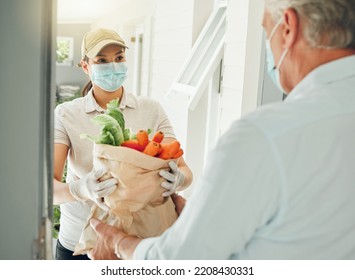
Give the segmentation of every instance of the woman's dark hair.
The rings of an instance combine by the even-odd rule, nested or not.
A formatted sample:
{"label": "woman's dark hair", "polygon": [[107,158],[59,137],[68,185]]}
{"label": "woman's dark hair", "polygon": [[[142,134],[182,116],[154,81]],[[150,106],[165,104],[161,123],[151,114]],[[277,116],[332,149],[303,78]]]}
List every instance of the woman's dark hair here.
{"label": "woman's dark hair", "polygon": [[81,92],[81,96],[83,96],[83,97],[87,95],[87,93],[91,90],[92,86],[92,82],[90,80],[83,88]]}

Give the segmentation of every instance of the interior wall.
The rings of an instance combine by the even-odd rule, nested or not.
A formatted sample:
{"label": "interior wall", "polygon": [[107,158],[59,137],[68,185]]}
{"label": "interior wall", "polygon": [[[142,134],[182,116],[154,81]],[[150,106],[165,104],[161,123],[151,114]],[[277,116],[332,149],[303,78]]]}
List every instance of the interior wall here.
{"label": "interior wall", "polygon": [[194,0],[193,21],[192,39],[192,43],[194,43],[198,37],[202,29],[207,21],[209,17],[212,13],[214,8],[215,1],[213,0]]}
{"label": "interior wall", "polygon": [[263,51],[263,42],[264,38],[263,35],[262,20],[264,8],[264,1],[249,1],[249,7],[248,12],[249,16],[247,28],[247,35],[245,61],[243,95],[242,99],[241,114],[244,115],[256,109],[260,103],[263,85],[264,74],[264,63],[265,57]]}
{"label": "interior wall", "polygon": [[179,1],[171,0],[156,0],[153,24],[151,66],[151,89],[150,87],[151,96],[164,102],[164,97],[167,91],[170,87],[188,54],[192,47],[193,13],[193,1],[189,0],[183,0]]}
{"label": "interior wall", "polygon": [[148,15],[150,16],[146,16],[143,25],[142,25],[144,30],[143,34],[142,57],[141,81],[141,95],[144,96],[149,96],[151,95],[150,88],[151,80],[150,82],[151,70],[151,59],[152,45],[153,19],[153,15]]}
{"label": "interior wall", "polygon": [[77,66],[81,59],[81,45],[83,37],[86,32],[90,30],[91,26],[89,23],[83,23],[81,24],[77,23],[59,23],[57,26],[57,36],[73,37],[74,41],[74,58],[73,65],[68,66],[64,65],[56,65],[56,84],[59,85],[67,84],[72,85],[78,85],[82,88],[89,80],[88,76],[83,72],[81,68]]}

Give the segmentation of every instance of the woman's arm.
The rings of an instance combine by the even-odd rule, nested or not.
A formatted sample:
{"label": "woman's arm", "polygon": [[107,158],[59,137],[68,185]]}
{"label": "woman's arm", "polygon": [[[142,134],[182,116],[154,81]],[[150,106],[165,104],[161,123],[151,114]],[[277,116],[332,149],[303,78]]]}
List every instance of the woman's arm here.
{"label": "woman's arm", "polygon": [[71,195],[69,191],[69,187],[67,183],[62,183],[62,178],[67,157],[69,149],[67,145],[61,144],[54,144],[54,168],[53,191],[53,204],[58,205],[65,202],[73,201],[75,200]]}

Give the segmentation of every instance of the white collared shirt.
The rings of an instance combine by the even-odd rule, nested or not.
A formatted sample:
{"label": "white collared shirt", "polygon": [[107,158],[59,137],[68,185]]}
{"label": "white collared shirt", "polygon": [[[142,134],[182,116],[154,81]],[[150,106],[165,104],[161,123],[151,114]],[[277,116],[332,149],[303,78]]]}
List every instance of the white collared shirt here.
{"label": "white collared shirt", "polygon": [[134,253],[135,259],[355,259],[355,78],[355,55],[320,66],[310,73],[297,85],[284,102],[265,106],[235,122],[227,132],[221,136],[216,147],[207,160],[206,168],[186,206],[176,223],[160,237],[143,240],[137,247]]}

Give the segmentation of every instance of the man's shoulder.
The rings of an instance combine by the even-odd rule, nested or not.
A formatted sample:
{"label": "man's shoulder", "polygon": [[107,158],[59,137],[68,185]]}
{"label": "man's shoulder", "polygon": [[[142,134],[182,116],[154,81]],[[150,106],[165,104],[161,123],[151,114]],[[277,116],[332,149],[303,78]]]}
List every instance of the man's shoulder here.
{"label": "man's shoulder", "polygon": [[278,102],[269,104],[260,107],[254,111],[244,116],[241,121],[253,127],[261,132],[271,138],[281,134],[289,132],[291,130],[302,122],[302,113],[301,104],[281,102]]}
{"label": "man's shoulder", "polygon": [[242,119],[246,120],[246,121],[260,125],[272,124],[276,122],[275,121],[279,119],[280,114],[282,114],[287,111],[285,104],[282,102],[274,102],[276,103],[272,103],[264,105],[259,107],[253,111],[245,115]]}

